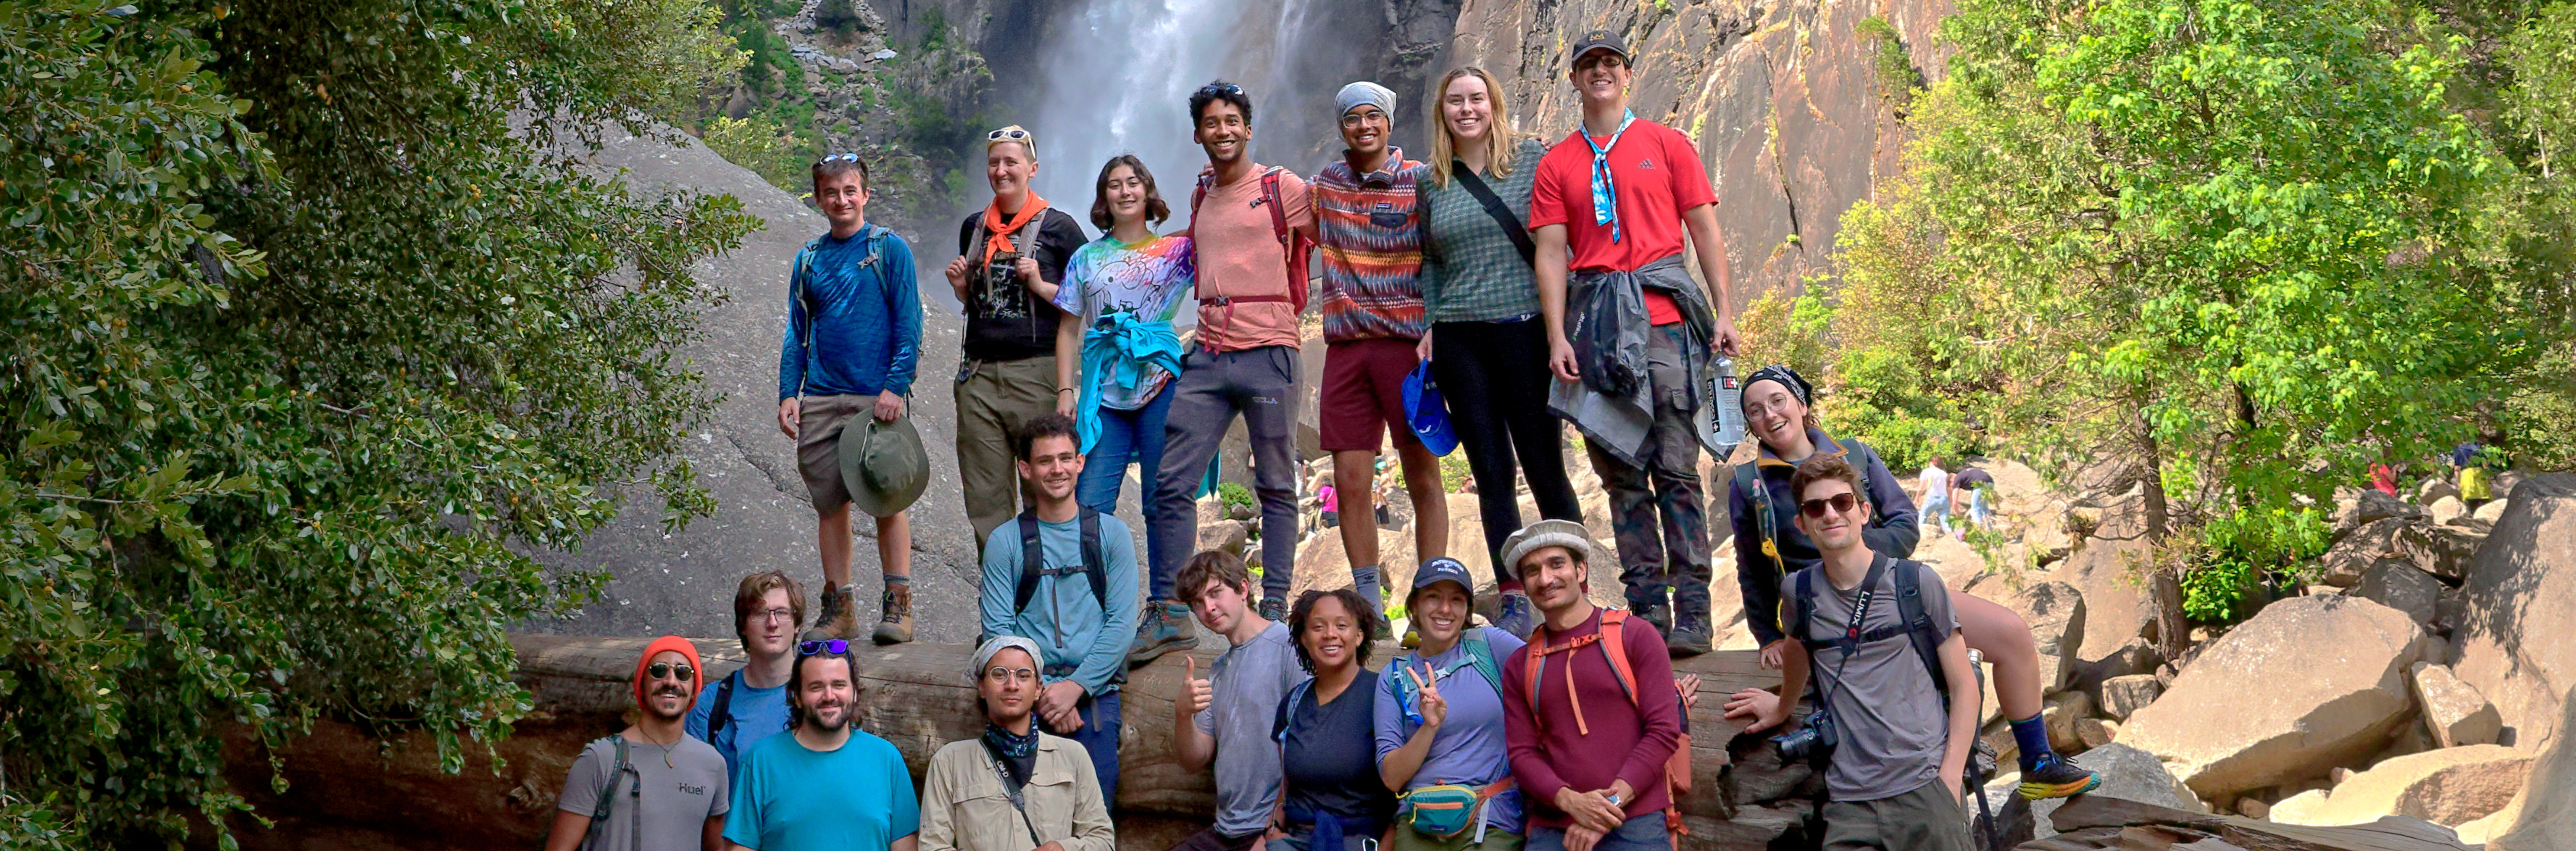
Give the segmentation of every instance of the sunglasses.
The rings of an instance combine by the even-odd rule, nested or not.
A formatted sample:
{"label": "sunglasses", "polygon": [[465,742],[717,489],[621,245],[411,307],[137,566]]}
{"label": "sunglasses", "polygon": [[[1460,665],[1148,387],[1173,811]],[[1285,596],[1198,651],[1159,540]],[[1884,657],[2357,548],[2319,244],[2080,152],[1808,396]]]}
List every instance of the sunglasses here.
{"label": "sunglasses", "polygon": [[645,670],[649,678],[658,679],[669,677],[675,677],[678,681],[686,682],[691,681],[695,675],[692,668],[686,664],[664,663],[655,662],[648,665]]}
{"label": "sunglasses", "polygon": [[854,152],[841,153],[828,155],[817,161],[817,164],[840,161],[859,162],[859,155]]}
{"label": "sunglasses", "polygon": [[990,132],[987,137],[988,142],[1011,141],[1025,141],[1032,135],[1026,130],[1019,128],[1005,128]]}
{"label": "sunglasses", "polygon": [[809,656],[821,654],[841,655],[848,652],[849,642],[841,639],[826,640],[810,640],[801,642],[798,646],[798,652],[800,656]]}
{"label": "sunglasses", "polygon": [[1847,492],[1836,494],[1828,498],[1808,499],[1800,502],[1800,511],[1810,518],[1821,518],[1826,515],[1828,505],[1835,513],[1848,513],[1854,510],[1857,504],[1854,494]]}
{"label": "sunglasses", "polygon": [[1225,83],[1213,83],[1205,86],[1199,90],[1201,94],[1241,94],[1243,90],[1238,85],[1229,82]]}

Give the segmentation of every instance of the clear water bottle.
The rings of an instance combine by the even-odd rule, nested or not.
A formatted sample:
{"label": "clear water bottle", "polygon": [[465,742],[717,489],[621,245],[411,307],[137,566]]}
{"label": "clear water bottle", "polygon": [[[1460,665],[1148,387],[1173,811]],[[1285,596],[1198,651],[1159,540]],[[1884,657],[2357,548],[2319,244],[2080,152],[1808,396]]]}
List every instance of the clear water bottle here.
{"label": "clear water bottle", "polygon": [[1733,359],[1721,354],[1715,362],[1715,372],[1712,382],[1712,399],[1717,408],[1715,443],[1728,455],[1745,439],[1745,425],[1741,406],[1742,386]]}

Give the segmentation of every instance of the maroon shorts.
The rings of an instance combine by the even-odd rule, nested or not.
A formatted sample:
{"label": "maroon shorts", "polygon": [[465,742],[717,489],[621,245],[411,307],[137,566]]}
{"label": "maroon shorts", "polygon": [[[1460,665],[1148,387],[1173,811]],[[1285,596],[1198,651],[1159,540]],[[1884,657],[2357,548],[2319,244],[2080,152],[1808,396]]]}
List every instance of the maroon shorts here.
{"label": "maroon shorts", "polygon": [[1402,394],[1405,378],[1418,365],[1417,340],[1377,338],[1333,343],[1328,346],[1318,405],[1320,448],[1327,452],[1352,451],[1376,451],[1382,448],[1387,431],[1393,431],[1397,446],[1419,445],[1406,420]]}

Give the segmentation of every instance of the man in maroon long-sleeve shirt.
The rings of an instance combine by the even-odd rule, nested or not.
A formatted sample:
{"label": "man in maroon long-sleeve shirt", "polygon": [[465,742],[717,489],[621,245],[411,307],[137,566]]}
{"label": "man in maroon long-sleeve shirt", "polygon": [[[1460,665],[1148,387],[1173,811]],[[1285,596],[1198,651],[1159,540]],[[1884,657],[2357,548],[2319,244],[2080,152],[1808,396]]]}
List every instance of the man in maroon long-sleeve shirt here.
{"label": "man in maroon long-sleeve shirt", "polygon": [[[1678,744],[1684,720],[1664,640],[1648,622],[1592,606],[1587,597],[1589,562],[1598,549],[1580,523],[1545,519],[1513,534],[1505,545],[1506,563],[1512,565],[1545,620],[1539,631],[1503,665],[1507,752],[1528,809],[1527,851],[1651,851],[1672,848],[1664,812],[1673,804],[1663,771]],[[1618,630],[1636,693],[1632,699],[1602,642],[1604,615],[1621,620]],[[1529,668],[1533,653],[1542,657],[1534,695]]]}

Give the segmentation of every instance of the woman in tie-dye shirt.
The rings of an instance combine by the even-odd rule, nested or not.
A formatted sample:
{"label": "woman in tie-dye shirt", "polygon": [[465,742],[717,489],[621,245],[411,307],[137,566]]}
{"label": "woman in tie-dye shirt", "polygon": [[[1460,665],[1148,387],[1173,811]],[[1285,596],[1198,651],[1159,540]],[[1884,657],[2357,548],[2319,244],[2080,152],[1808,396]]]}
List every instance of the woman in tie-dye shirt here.
{"label": "woman in tie-dye shirt", "polygon": [[[1160,465],[1170,394],[1163,392],[1180,369],[1182,352],[1171,323],[1189,295],[1194,276],[1193,254],[1188,236],[1159,236],[1150,227],[1168,219],[1170,209],[1157,192],[1151,173],[1131,154],[1111,158],[1098,177],[1091,219],[1105,234],[1077,250],[1069,260],[1056,304],[1082,321],[1081,384],[1074,383],[1075,361],[1060,359],[1061,386],[1080,388],[1077,422],[1086,463],[1075,490],[1078,503],[1102,512],[1114,512],[1127,465],[1142,464],[1142,481],[1151,483]],[[1149,524],[1155,511],[1150,501],[1141,496]]]}

